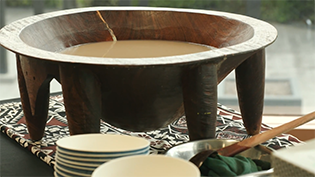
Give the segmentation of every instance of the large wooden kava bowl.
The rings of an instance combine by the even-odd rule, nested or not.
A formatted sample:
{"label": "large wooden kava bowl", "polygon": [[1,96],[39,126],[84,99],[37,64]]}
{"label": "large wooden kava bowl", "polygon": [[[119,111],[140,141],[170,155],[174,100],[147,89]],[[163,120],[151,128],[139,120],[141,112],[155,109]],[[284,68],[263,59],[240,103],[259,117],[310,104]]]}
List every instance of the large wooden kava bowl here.
{"label": "large wooden kava bowl", "polygon": [[[190,139],[194,140],[215,137],[217,103],[217,86],[229,73],[235,69],[239,102],[242,115],[248,134],[259,134],[262,116],[264,94],[265,64],[265,48],[275,40],[277,35],[276,29],[268,23],[242,15],[214,11],[202,10],[141,7],[94,7],[92,8],[82,8],[59,11],[28,17],[9,24],[0,30],[0,44],[16,54],[19,86],[23,108],[30,136],[34,141],[42,138],[46,124],[50,92],[49,88],[51,80],[55,79],[62,85],[62,89],[69,128],[71,135],[84,133],[99,132],[100,128],[100,119],[120,128],[132,131],[147,131],[164,127],[185,113],[186,115]],[[57,53],[65,48],[79,44],[112,40],[109,30],[97,14],[98,10],[119,40],[168,40],[192,42],[212,46],[217,48],[209,51],[184,55],[150,58],[100,58],[68,55]]]}

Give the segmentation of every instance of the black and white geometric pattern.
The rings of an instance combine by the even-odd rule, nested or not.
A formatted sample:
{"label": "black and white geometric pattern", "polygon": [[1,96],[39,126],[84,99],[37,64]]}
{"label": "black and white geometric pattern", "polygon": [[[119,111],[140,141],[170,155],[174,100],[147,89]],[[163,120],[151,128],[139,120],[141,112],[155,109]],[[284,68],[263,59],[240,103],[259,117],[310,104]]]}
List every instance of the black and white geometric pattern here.
{"label": "black and white geometric pattern", "polygon": [[[55,162],[54,158],[55,156],[56,146],[55,142],[64,137],[70,136],[64,107],[62,94],[59,95],[51,96],[49,107],[49,112],[44,136],[42,140],[37,142],[32,142],[29,137],[21,104],[21,101],[9,101],[0,104],[0,130],[8,136],[20,144],[24,148],[28,150],[52,167],[54,167]],[[170,148],[176,145],[190,141],[189,140],[185,116],[183,116],[166,127],[157,130],[146,132],[132,132],[117,128],[105,122],[101,122],[101,133],[108,134],[123,134],[145,138],[151,142],[150,152],[154,154],[163,154]],[[216,138],[221,139],[230,139],[241,140],[248,137],[244,126],[240,114],[222,105],[218,104],[217,119]],[[274,150],[294,145],[297,143],[301,143],[301,141],[291,135],[283,134],[262,144]],[[263,124],[262,127],[262,131],[271,129],[271,127]]]}

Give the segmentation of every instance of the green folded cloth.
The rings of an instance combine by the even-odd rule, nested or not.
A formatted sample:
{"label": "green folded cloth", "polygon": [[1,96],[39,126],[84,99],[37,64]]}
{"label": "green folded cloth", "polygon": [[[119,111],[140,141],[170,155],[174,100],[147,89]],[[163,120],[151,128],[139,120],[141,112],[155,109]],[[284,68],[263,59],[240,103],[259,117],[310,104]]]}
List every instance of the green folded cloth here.
{"label": "green folded cloth", "polygon": [[233,157],[229,157],[223,156],[217,154],[213,154],[205,160],[205,161],[200,168],[201,174],[203,176],[215,176],[213,177],[222,176],[235,176],[256,172],[258,171],[270,169],[270,163],[268,162],[263,161],[259,160],[253,160],[249,158],[243,156],[237,155]]}

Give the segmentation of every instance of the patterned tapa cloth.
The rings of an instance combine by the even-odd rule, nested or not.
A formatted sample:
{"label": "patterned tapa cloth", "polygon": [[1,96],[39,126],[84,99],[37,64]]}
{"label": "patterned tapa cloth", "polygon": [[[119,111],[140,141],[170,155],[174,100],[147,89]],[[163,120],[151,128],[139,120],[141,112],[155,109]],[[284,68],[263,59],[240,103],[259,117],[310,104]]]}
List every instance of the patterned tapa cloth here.
{"label": "patterned tapa cloth", "polygon": [[[25,149],[30,151],[53,168],[54,168],[55,162],[54,158],[56,150],[56,146],[55,142],[59,139],[69,136],[69,131],[67,125],[67,121],[63,102],[63,98],[61,94],[57,95],[51,96],[49,107],[49,115],[44,136],[42,140],[37,142],[30,141],[22,108],[20,101],[8,101],[0,103],[0,126],[1,132],[5,134],[18,143]],[[176,145],[189,141],[188,133],[187,129],[185,115],[166,127],[154,131],[144,132],[132,132],[120,129],[105,122],[101,122],[101,133],[108,134],[121,134],[145,138],[151,142],[150,152],[154,154],[163,154],[170,148]],[[242,122],[241,115],[237,112],[222,105],[218,104],[217,115],[217,119],[216,138],[221,139],[228,139],[241,140],[248,137],[244,126]],[[297,143],[301,143],[301,141],[291,135],[283,134],[262,144],[275,150],[296,144]],[[262,132],[272,128],[264,124],[262,126]]]}

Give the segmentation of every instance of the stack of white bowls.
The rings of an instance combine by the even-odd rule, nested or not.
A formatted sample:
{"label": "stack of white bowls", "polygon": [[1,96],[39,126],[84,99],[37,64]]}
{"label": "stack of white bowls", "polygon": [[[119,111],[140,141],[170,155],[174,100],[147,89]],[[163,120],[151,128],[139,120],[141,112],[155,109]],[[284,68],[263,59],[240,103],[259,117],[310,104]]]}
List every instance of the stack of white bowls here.
{"label": "stack of white bowls", "polygon": [[60,139],[56,142],[57,146],[56,154],[55,159],[56,162],[55,167],[55,177],[69,177],[76,176],[89,177],[93,172],[96,168],[104,163],[117,158],[135,155],[144,155],[149,154],[150,142],[142,138],[135,137],[124,135],[116,135],[102,134],[89,134],[75,135]]}

